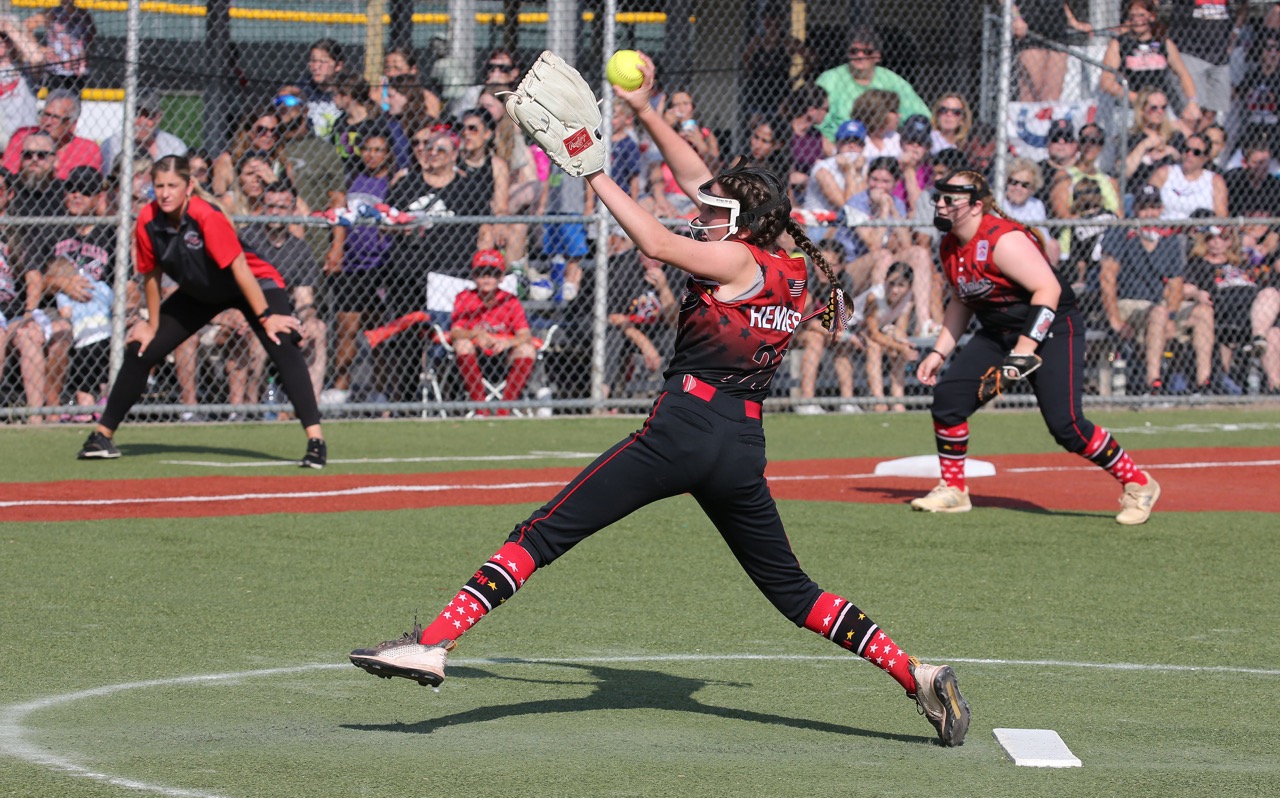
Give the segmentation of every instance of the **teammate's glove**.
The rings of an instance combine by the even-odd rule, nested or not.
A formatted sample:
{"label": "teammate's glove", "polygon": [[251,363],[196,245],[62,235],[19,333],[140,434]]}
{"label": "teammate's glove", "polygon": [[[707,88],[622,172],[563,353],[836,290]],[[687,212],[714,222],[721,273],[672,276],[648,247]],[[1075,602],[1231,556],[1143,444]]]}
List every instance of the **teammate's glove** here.
{"label": "teammate's glove", "polygon": [[979,404],[986,404],[1001,394],[1006,382],[1010,383],[1022,380],[1039,368],[1043,360],[1036,354],[1021,355],[1009,353],[1000,367],[991,366],[980,380],[978,390]]}
{"label": "teammate's glove", "polygon": [[505,93],[505,107],[508,114],[568,176],[579,177],[603,170],[606,152],[599,130],[602,120],[597,98],[588,84],[574,68],[550,51],[543,51],[514,92]]}

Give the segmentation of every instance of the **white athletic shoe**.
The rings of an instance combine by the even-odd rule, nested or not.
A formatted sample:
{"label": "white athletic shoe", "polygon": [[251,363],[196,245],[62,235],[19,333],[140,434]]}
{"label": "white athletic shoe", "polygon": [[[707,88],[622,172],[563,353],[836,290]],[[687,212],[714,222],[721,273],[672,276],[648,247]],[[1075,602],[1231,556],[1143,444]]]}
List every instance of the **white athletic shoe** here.
{"label": "white athletic shoe", "polygon": [[794,413],[798,415],[821,415],[827,412],[822,406],[814,404],[806,404],[804,405],[799,405],[794,408]]}
{"label": "white athletic shoe", "polygon": [[943,745],[950,747],[962,745],[970,722],[970,709],[967,702],[960,693],[955,675],[951,667],[922,664],[912,656],[909,667],[916,682],[917,692],[913,697],[921,714],[925,716],[934,727]]}
{"label": "white athletic shoe", "polygon": [[1147,481],[1147,485],[1140,485],[1136,483],[1126,483],[1120,502],[1123,509],[1116,517],[1116,521],[1123,525],[1136,525],[1144,523],[1148,520],[1153,508],[1161,493],[1161,489],[1158,483],[1148,474],[1144,471]]}
{"label": "white athletic shoe", "polygon": [[969,512],[972,508],[967,486],[963,491],[947,484],[944,480],[925,496],[912,500],[910,504],[914,510],[929,512],[956,513]]}
{"label": "white athletic shoe", "polygon": [[353,650],[348,657],[354,665],[373,675],[383,678],[401,677],[415,681],[424,686],[437,687],[444,681],[447,654],[455,648],[455,641],[447,639],[431,645],[424,645],[417,642],[422,628],[415,628],[413,632],[407,633],[397,640],[385,641],[372,648]]}

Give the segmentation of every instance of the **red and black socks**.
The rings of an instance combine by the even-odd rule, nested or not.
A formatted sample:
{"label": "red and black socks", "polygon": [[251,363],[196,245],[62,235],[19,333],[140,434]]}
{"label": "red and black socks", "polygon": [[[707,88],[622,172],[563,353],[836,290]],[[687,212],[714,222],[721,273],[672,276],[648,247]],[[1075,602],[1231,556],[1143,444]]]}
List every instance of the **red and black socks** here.
{"label": "red and black socks", "polygon": [[1124,449],[1105,428],[1095,425],[1090,441],[1081,455],[1105,470],[1122,484],[1135,483],[1142,485],[1148,484],[1144,473],[1138,468]]}
{"label": "red and black socks", "polygon": [[969,439],[969,426],[967,421],[951,426],[943,425],[935,419],[933,423],[942,481],[946,484],[962,491],[966,489],[965,472],[965,464]]}
{"label": "red and black socks", "polygon": [[455,640],[481,620],[488,612],[510,599],[536,569],[533,559],[526,550],[514,543],[507,542],[479,568],[431,624],[424,629],[419,638],[420,644],[431,645],[446,639]]}
{"label": "red and black socks", "polygon": [[838,645],[857,654],[886,672],[900,684],[907,693],[914,695],[916,687],[910,668],[908,655],[891,640],[888,635],[854,605],[838,595],[823,592],[820,596],[804,622],[804,627],[829,639]]}

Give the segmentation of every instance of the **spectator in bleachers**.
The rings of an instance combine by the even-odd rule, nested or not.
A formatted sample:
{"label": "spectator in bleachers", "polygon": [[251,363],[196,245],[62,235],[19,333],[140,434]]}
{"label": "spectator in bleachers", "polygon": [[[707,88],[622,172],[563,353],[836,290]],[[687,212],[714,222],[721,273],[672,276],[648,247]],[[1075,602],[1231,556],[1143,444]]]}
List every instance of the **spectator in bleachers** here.
{"label": "spectator in bleachers", "polygon": [[204,149],[188,151],[187,157],[192,169],[192,179],[205,191],[212,195],[212,159]]}
{"label": "spectator in bleachers", "polygon": [[818,127],[827,114],[829,105],[826,92],[812,83],[805,83],[793,95],[785,146],[792,166],[789,182],[797,196],[803,196],[807,190],[809,175],[814,165],[820,160],[835,154],[836,146],[834,142],[824,137]]}
{"label": "spectator in bleachers", "polygon": [[[186,155],[188,149],[186,144],[176,135],[160,127],[164,116],[160,92],[153,88],[144,88],[139,91],[136,101],[135,128],[134,132],[137,151],[155,161],[167,155]],[[105,140],[101,146],[104,173],[110,173],[121,150],[121,133],[116,133]]]}
{"label": "spectator in bleachers", "polygon": [[1067,179],[1058,181],[1049,193],[1049,208],[1055,218],[1076,218],[1071,215],[1071,207],[1075,200],[1076,188],[1082,181],[1087,180],[1101,191],[1103,207],[1118,217],[1123,216],[1123,199],[1120,195],[1118,181],[1101,169],[1099,162],[1106,145],[1105,131],[1095,123],[1088,123],[1081,128],[1078,143],[1078,159],[1065,170]]}
{"label": "spectator in bleachers", "polygon": [[[280,222],[260,222],[245,225],[241,234],[242,242],[276,267],[290,290],[295,315],[301,323],[302,348],[317,398],[323,386],[328,356],[327,326],[316,309],[316,291],[321,279],[321,267],[310,247],[300,238],[290,233],[287,226]],[[263,213],[267,216],[285,217],[302,215],[295,189],[284,180],[267,188]],[[266,352],[255,340],[256,373],[261,374],[266,362]]]}
{"label": "spectator in bleachers", "polygon": [[675,90],[669,96],[669,104],[664,114],[664,118],[694,149],[713,172],[718,169],[721,159],[721,146],[714,132],[697,120],[695,104],[692,94],[687,90]]}
{"label": "spectator in bleachers", "polygon": [[1268,145],[1274,151],[1276,144],[1280,142],[1280,30],[1264,30],[1251,49],[1247,71],[1235,91],[1235,101],[1238,112],[1240,128],[1251,131],[1266,131],[1269,135]]}
{"label": "spectator in bleachers", "polygon": [[[324,261],[326,300],[334,314],[333,389],[342,393],[331,397],[337,401],[346,401],[352,388],[351,371],[357,353],[357,341],[361,331],[380,322],[384,308],[378,293],[383,290],[405,290],[388,279],[386,267],[394,246],[394,235],[385,228],[372,225],[357,225],[352,227],[333,226],[330,246]],[[343,207],[357,213],[361,207],[387,202],[393,175],[388,141],[374,134],[366,140],[360,156],[362,167],[334,197],[335,207]],[[420,294],[418,303],[407,310],[421,310],[424,294]],[[375,358],[375,367],[381,370],[384,364],[382,358]]]}
{"label": "spectator in bleachers", "polygon": [[1149,183],[1161,189],[1165,219],[1182,219],[1190,217],[1195,209],[1204,209],[1212,212],[1213,216],[1224,217],[1228,214],[1228,193],[1225,181],[1221,175],[1206,168],[1210,155],[1208,143],[1202,135],[1197,133],[1185,138],[1182,145],[1180,163],[1164,165],[1152,174]]}
{"label": "spectator in bleachers", "polygon": [[312,127],[307,103],[303,89],[295,85],[285,85],[278,91],[272,103],[278,118],[280,137],[280,149],[289,167],[292,182],[298,193],[298,198],[311,209],[325,209],[333,207],[331,192],[339,191],[345,183],[341,160],[330,140],[317,136]]}
{"label": "spectator in bleachers", "polygon": [[[1089,225],[1066,228],[1059,234],[1060,258],[1058,270],[1076,293],[1081,311],[1090,326],[1103,326],[1107,322],[1102,311],[1099,282],[1102,254],[1101,243],[1110,227]],[[1083,178],[1073,188],[1071,204],[1066,218],[1102,221],[1118,218],[1115,212],[1107,207],[1101,182],[1093,178]]]}
{"label": "spectator in bleachers", "polygon": [[[751,123],[745,162],[752,166],[756,166],[768,170],[785,182],[792,171],[786,150],[781,146],[774,125],[764,119],[755,119]],[[637,146],[636,155],[638,161],[639,154]]]}
{"label": "spectator in bleachers", "polygon": [[1045,202],[1050,204],[1055,188],[1064,183],[1070,185],[1072,181],[1071,170],[1075,168],[1080,157],[1079,147],[1074,126],[1071,119],[1054,119],[1049,126],[1046,146],[1048,157],[1040,164],[1043,178],[1043,185],[1038,195]]}
{"label": "spectator in bleachers", "polygon": [[[511,180],[509,163],[494,152],[493,144],[495,129],[492,117],[482,108],[474,108],[460,114],[459,149],[458,168],[476,192],[482,196],[487,204],[485,212],[497,216],[506,216],[510,214]],[[527,246],[527,226],[487,224],[482,227],[482,233],[494,248],[504,252],[504,257],[511,261],[525,261]]]}
{"label": "spectator in bleachers", "polygon": [[285,156],[280,130],[280,121],[273,110],[256,110],[246,116],[230,149],[223,152],[215,158],[211,183],[215,196],[220,197],[233,189],[241,166],[248,157],[258,157],[265,161],[276,179],[286,178],[293,179],[291,165]]}
{"label": "spectator in bleachers", "polygon": [[1046,255],[1050,264],[1057,266],[1059,253],[1058,242],[1051,237],[1045,224],[1048,214],[1045,204],[1037,195],[1043,186],[1042,172],[1038,164],[1027,157],[1019,157],[1009,162],[1007,166],[1006,193],[1003,209],[1008,217],[1038,231],[1045,244]]}
{"label": "spectator in bleachers", "polygon": [[[1168,36],[1165,26],[1158,20],[1155,0],[1127,0],[1126,25],[1108,45],[1103,63],[1111,69],[1119,71],[1127,80],[1129,105],[1140,111],[1139,98],[1142,91],[1160,91],[1167,97],[1174,97],[1179,89],[1184,97],[1190,98],[1196,95],[1195,85],[1182,60],[1178,47]],[[1125,89],[1110,71],[1103,71],[1099,77],[1098,88],[1115,97],[1121,97]],[[1194,123],[1200,117],[1200,108],[1194,101],[1184,104],[1181,116],[1189,123]]]}
{"label": "spectator in bleachers", "polygon": [[332,39],[326,38],[314,42],[309,49],[306,75],[299,83],[306,105],[311,128],[320,138],[329,138],[332,132],[332,126],[340,114],[332,95],[335,80],[345,67],[345,55],[341,44]]}
{"label": "spectator in bleachers", "polygon": [[[514,295],[500,289],[498,285],[506,271],[505,261],[498,250],[484,249],[474,252],[471,274],[476,287],[461,292],[456,296],[449,332],[458,366],[471,401],[484,402],[487,397],[483,382],[481,358],[497,358],[507,362],[506,381],[501,397],[502,401],[520,400],[537,358],[530,328],[522,305]],[[495,415],[504,416],[509,414],[509,410],[499,408]],[[476,415],[489,415],[482,408]]]}
{"label": "spectator in bleachers", "polygon": [[664,362],[664,354],[674,340],[675,326],[676,298],[670,287],[672,279],[663,263],[645,255],[633,247],[610,258],[609,309],[605,348],[606,380],[606,396],[623,396],[630,376],[637,371],[637,355],[644,371],[650,374],[661,374]]}
{"label": "spectator in bleachers", "polygon": [[[391,90],[395,89],[408,98],[414,107],[421,106],[425,111],[425,115],[433,119],[439,118],[443,110],[441,98],[434,92],[424,86],[418,71],[417,60],[411,50],[403,47],[396,47],[383,52],[383,78],[380,89],[375,89],[375,96],[371,97],[381,105],[383,112],[391,112]],[[420,126],[405,127],[406,130],[419,130]],[[398,77],[406,80],[397,81]]]}
{"label": "spectator in bleachers", "polygon": [[0,148],[6,147],[13,132],[22,127],[33,127],[38,123],[32,70],[39,67],[44,57],[37,43],[10,15],[0,15]]}
{"label": "spectator in bleachers", "polygon": [[996,152],[996,131],[993,124],[983,121],[976,121],[973,126],[962,150],[966,160],[972,169],[981,173],[985,179],[989,179]]}
{"label": "spectator in bleachers", "polygon": [[90,12],[86,9],[77,7],[75,0],[61,0],[56,6],[27,18],[25,24],[28,31],[33,35],[40,30],[44,30],[44,59],[46,73],[45,86],[51,90],[69,89],[77,94],[87,86],[87,80],[90,73],[90,55],[97,33],[96,25]]}
{"label": "spectator in bleachers", "polygon": [[[832,355],[832,366],[836,377],[837,395],[841,402],[836,409],[842,413],[855,413],[861,410],[852,400],[854,396],[854,377],[853,356],[864,350],[865,342],[860,333],[860,324],[855,326],[854,321],[862,322],[853,299],[852,280],[846,268],[846,251],[841,243],[833,239],[815,240],[831,272],[836,275],[841,289],[846,292],[850,325],[834,334],[823,327],[817,318],[811,319],[798,329],[795,344],[801,348],[800,377],[796,398],[803,400],[816,398],[818,374],[828,347]],[[809,296],[809,307],[804,309],[806,313],[813,312],[818,304],[824,304],[832,289],[825,277],[828,271],[809,262],[809,284],[814,287]],[[800,415],[819,415],[828,412],[821,404],[801,403],[796,406],[794,412]]]}
{"label": "spectator in bleachers", "polygon": [[901,152],[899,162],[904,178],[894,187],[894,195],[906,203],[909,216],[914,210],[922,192],[931,186],[933,178],[930,156],[932,139],[930,122],[923,116],[916,116],[905,119],[899,131]]}
{"label": "spectator in bleachers", "polygon": [[1072,29],[1093,35],[1092,25],[1077,20],[1068,4],[1062,0],[1021,0],[1015,4],[1012,31],[1018,52],[1020,99],[1025,102],[1055,102],[1060,98],[1067,66],[1066,52],[1052,48],[1028,33],[1061,43]]}
{"label": "spectator in bleachers", "polygon": [[635,127],[635,113],[627,103],[618,102],[613,105],[610,163],[610,174],[618,185],[624,188],[633,199],[640,199],[643,180],[641,160],[642,156]]}
{"label": "spectator in bleachers", "polygon": [[[931,252],[915,244],[909,226],[884,227],[858,226],[854,228],[853,247],[846,252],[846,269],[853,278],[854,290],[859,293],[885,281],[889,268],[894,262],[903,261],[911,266],[916,276],[912,286],[918,309],[917,317],[918,335],[928,335],[933,333],[941,313],[941,297],[934,297],[933,260]],[[867,172],[867,189],[851,198],[845,206],[847,212],[868,220],[879,221],[905,220],[908,216],[906,204],[892,194],[893,187],[903,177],[898,162],[891,157],[879,157],[870,162]]]}
{"label": "spectator in bleachers", "polygon": [[1201,124],[1225,120],[1231,101],[1231,86],[1229,72],[1230,47],[1234,34],[1234,22],[1229,0],[1167,0],[1169,37],[1177,46],[1194,85],[1193,94],[1184,98],[1188,106],[1198,104],[1201,110]]}
{"label": "spectator in bleachers", "polygon": [[[28,285],[32,282],[25,272],[30,271],[39,276],[39,270],[24,270],[19,262],[16,250],[10,247],[11,227],[0,223],[0,376],[4,372],[11,350],[20,370],[28,406],[34,408],[44,406],[45,384],[43,368],[37,369],[34,364],[28,365],[22,354],[25,350],[34,345],[42,347],[44,335],[37,321],[35,300],[27,301]],[[14,199],[18,178],[0,167],[0,221],[6,216]],[[43,416],[30,416],[28,423],[39,424],[43,422]],[[30,344],[23,342],[24,338],[36,343]]]}
{"label": "spectator in bleachers", "polygon": [[[494,153],[508,162],[512,176],[509,205],[513,213],[532,213],[537,206],[546,190],[550,161],[540,149],[530,146],[519,126],[506,114],[504,104],[492,93],[486,91],[480,95],[479,106],[489,113],[494,122]],[[546,172],[540,171],[538,155],[546,168]],[[513,266],[509,259],[508,265]]]}
{"label": "spectator in bleachers", "polygon": [[[583,274],[582,261],[590,252],[586,226],[581,221],[543,224],[542,254],[551,260],[553,281],[560,280],[560,300],[571,303],[577,296]],[[585,181],[568,178],[558,166],[553,165],[544,202],[539,214],[562,216],[591,215],[594,211],[594,198]],[[556,276],[557,269],[562,269],[562,277]]]}
{"label": "spectator in bleachers", "polygon": [[864,153],[868,163],[882,156],[896,159],[901,153],[901,144],[898,129],[901,120],[900,107],[900,100],[897,94],[886,90],[872,89],[862,94],[854,103],[851,110],[852,120],[863,122],[866,132],[866,141]]}
{"label": "spectator in bleachers", "polygon": [[1226,173],[1224,178],[1227,189],[1228,205],[1228,214],[1232,216],[1243,216],[1252,211],[1263,210],[1270,217],[1280,212],[1280,178],[1271,173],[1272,153],[1269,136],[1261,130],[1258,135],[1251,136],[1243,145],[1243,165]]}
{"label": "spectator in bleachers", "polygon": [[929,115],[929,108],[906,80],[892,71],[878,65],[881,57],[881,44],[879,35],[871,27],[857,27],[850,34],[847,63],[827,70],[818,77],[816,83],[827,92],[830,102],[829,113],[820,126],[825,137],[834,139],[836,131],[841,123],[855,117],[852,110],[857,99],[870,89],[886,90],[899,98],[899,110],[906,116],[918,114]]}
{"label": "spectator in bleachers", "polygon": [[[55,177],[55,152],[53,139],[41,129],[24,138],[20,154],[21,167],[11,184],[14,194],[8,210],[10,216],[60,216],[64,213],[62,181]],[[11,253],[21,272],[31,268],[39,268],[50,256],[50,249],[55,228],[38,225],[11,225],[9,229]]]}
{"label": "spectator in bleachers", "polygon": [[798,58],[807,68],[814,62],[813,53],[805,43],[791,34],[791,21],[790,4],[785,0],[769,0],[759,15],[751,35],[742,51],[741,63],[744,86],[751,87],[743,93],[742,120],[761,115],[769,119],[779,118],[788,102],[794,83],[791,73],[793,61]]}
{"label": "spectator in bleachers", "polygon": [[[1101,305],[1111,331],[1122,341],[1130,341],[1144,348],[1147,389],[1152,394],[1166,394],[1162,373],[1166,343],[1173,339],[1184,324],[1204,325],[1205,311],[1189,312],[1181,318],[1187,250],[1184,235],[1169,232],[1160,222],[1163,206],[1159,189],[1153,186],[1142,186],[1134,195],[1134,214],[1147,223],[1143,228],[1113,228],[1103,237],[1099,284]],[[1197,351],[1197,375],[1208,381],[1210,363],[1207,359],[1202,363]],[[1208,317],[1209,340],[1212,340],[1212,313]]]}
{"label": "spectator in bleachers", "polygon": [[1225,174],[1225,161],[1228,153],[1226,152],[1227,134],[1224,128],[1219,124],[1215,122],[1203,128],[1200,132],[1209,144],[1210,154],[1209,162],[1206,164],[1206,168],[1216,172]]}
{"label": "spectator in bleachers", "polygon": [[[852,197],[865,189],[866,183],[864,168],[868,162],[864,154],[866,138],[866,128],[860,121],[850,120],[841,124],[835,136],[836,152],[831,156],[823,158],[814,163],[810,173],[806,191],[801,207],[807,210],[837,211],[846,204]],[[852,245],[852,230],[847,228],[829,227],[825,228],[809,228],[808,235],[816,241],[832,237],[843,238],[842,245],[847,248]]]}
{"label": "spectator in bleachers", "polygon": [[510,91],[515,87],[520,73],[520,69],[514,55],[506,49],[499,48],[491,51],[480,69],[480,83],[469,87],[447,105],[448,116],[455,119],[462,113],[480,104],[480,95],[486,92],[492,93]]}
{"label": "spectator in bleachers", "polygon": [[420,85],[413,75],[398,75],[390,78],[384,88],[386,92],[385,114],[391,118],[396,120],[404,131],[413,131],[434,125],[438,120],[438,113],[433,114],[424,100]]}
{"label": "spectator in bleachers", "polygon": [[[1223,376],[1228,379],[1233,370],[1233,359],[1239,349],[1259,337],[1260,331],[1255,331],[1252,324],[1252,310],[1260,291],[1256,273],[1247,265],[1235,228],[1210,225],[1192,231],[1192,246],[1186,272],[1185,300],[1209,306],[1213,315],[1219,361],[1222,365]],[[1240,393],[1239,385],[1224,381],[1224,388],[1231,392]]]}
{"label": "spectator in bleachers", "polygon": [[89,166],[102,171],[102,160],[99,145],[92,140],[75,135],[82,108],[79,94],[67,89],[54,89],[48,93],[44,107],[40,113],[38,126],[20,128],[13,132],[3,158],[3,166],[13,172],[17,172],[21,167],[24,140],[37,130],[45,132],[53,140],[56,157],[55,175],[59,179],[65,179],[72,169],[78,166]]}
{"label": "spectator in bleachers", "polygon": [[932,108],[931,152],[936,153],[944,149],[952,148],[963,149],[974,121],[971,109],[963,96],[955,93],[942,94]]}
{"label": "spectator in bleachers", "polygon": [[648,163],[647,170],[646,190],[638,200],[639,204],[656,217],[662,219],[675,219],[687,216],[696,215],[697,211],[690,199],[680,191],[670,192],[664,178],[665,161],[656,160]]}
{"label": "spectator in bleachers", "polygon": [[1127,142],[1127,153],[1124,164],[1129,185],[1140,186],[1147,184],[1152,174],[1161,166],[1179,162],[1182,139],[1191,131],[1181,121],[1174,118],[1168,113],[1168,98],[1162,91],[1140,91],[1138,101],[1135,105],[1134,122],[1129,132]]}
{"label": "spectator in bleachers", "polygon": [[343,72],[336,79],[333,91],[334,102],[342,113],[333,124],[332,139],[348,177],[361,168],[360,154],[362,145],[366,137],[377,135],[385,139],[390,145],[393,162],[398,169],[407,167],[411,161],[410,145],[397,120],[381,112],[379,107],[370,100],[368,83],[357,74]]}

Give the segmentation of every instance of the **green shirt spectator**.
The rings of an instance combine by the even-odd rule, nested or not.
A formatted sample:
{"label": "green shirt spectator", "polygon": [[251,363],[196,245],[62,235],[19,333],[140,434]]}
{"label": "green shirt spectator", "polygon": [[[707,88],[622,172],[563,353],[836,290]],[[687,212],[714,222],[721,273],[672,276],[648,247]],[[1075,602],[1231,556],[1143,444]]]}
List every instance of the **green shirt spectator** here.
{"label": "green shirt spectator", "polygon": [[833,140],[839,124],[849,120],[854,101],[866,91],[872,89],[882,89],[898,95],[903,119],[919,113],[927,117],[931,115],[929,108],[905,79],[888,69],[878,66],[881,56],[879,37],[872,28],[859,28],[852,33],[848,53],[849,63],[824,71],[815,83],[826,91],[829,99],[829,113],[818,128],[827,139]]}

